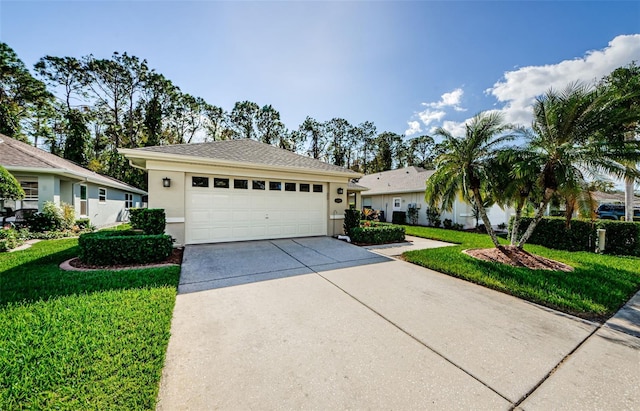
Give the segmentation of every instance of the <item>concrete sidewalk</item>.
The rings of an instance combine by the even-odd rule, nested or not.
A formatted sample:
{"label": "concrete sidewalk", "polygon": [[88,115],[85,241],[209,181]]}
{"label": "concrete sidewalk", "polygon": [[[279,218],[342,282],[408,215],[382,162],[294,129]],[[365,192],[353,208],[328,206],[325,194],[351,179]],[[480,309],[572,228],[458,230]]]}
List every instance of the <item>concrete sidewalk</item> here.
{"label": "concrete sidewalk", "polygon": [[[161,410],[190,409],[384,409],[556,409],[634,409],[640,402],[640,344],[636,336],[561,314],[479,286],[400,261],[384,259],[379,262],[296,275],[178,295],[157,408]],[[352,252],[351,245],[330,243],[336,254]]]}

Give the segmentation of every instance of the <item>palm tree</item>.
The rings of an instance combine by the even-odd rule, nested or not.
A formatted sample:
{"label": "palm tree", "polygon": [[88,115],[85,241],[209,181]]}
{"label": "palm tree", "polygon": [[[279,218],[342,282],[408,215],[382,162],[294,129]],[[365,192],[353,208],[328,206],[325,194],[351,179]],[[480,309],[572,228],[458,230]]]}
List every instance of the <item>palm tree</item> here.
{"label": "palm tree", "polygon": [[[515,247],[519,234],[519,228],[523,212],[526,206],[530,205],[540,196],[537,184],[537,178],[541,167],[540,158],[525,147],[502,149],[493,160],[490,168],[493,172],[490,179],[491,185],[491,192],[497,204],[503,207],[512,207],[516,210],[510,230],[510,244]],[[520,128],[517,132],[524,135],[528,132]]]}
{"label": "palm tree", "polygon": [[625,120],[623,117],[630,114],[620,110],[612,109],[617,103],[607,91],[594,89],[575,82],[561,92],[551,90],[537,99],[534,105],[534,117],[528,150],[535,154],[541,167],[537,179],[537,183],[541,192],[541,198],[533,219],[526,231],[517,242],[517,247],[521,249],[531,235],[543,215],[547,205],[553,196],[559,191],[567,193],[579,191],[588,177],[595,178],[607,174],[620,178],[640,179],[640,172],[634,167],[629,167],[628,164],[636,164],[640,159],[640,150],[637,142],[626,141],[614,132],[617,128],[614,124],[623,124]]}
{"label": "palm tree", "polygon": [[501,248],[483,205],[485,201],[483,193],[487,187],[491,170],[491,160],[495,157],[498,150],[505,142],[512,139],[514,135],[506,133],[512,128],[504,124],[502,115],[497,112],[482,112],[473,117],[466,125],[466,132],[464,137],[459,138],[442,128],[436,130],[435,135],[443,137],[442,151],[435,159],[436,172],[427,180],[425,199],[431,206],[441,205],[444,210],[451,211],[456,198],[461,194],[463,198],[468,198],[474,203],[487,230],[495,246]]}

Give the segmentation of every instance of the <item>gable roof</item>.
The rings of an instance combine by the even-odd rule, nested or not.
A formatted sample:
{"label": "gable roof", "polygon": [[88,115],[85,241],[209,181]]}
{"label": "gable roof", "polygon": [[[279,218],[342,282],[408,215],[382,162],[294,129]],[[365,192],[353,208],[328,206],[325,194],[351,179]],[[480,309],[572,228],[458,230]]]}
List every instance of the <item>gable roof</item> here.
{"label": "gable roof", "polygon": [[361,178],[358,182],[359,185],[369,188],[369,190],[363,193],[362,196],[367,196],[383,194],[408,193],[413,192],[424,192],[426,187],[426,181],[434,172],[434,170],[426,170],[422,168],[414,166],[404,168],[366,175]]}
{"label": "gable roof", "polygon": [[301,169],[317,172],[341,173],[355,178],[361,175],[348,169],[330,164],[264,143],[249,139],[236,139],[210,142],[147,147],[132,149],[120,149],[119,151],[138,165],[144,167],[144,163],[136,160],[157,159],[186,161],[190,159],[193,161],[204,160],[209,163],[238,163],[246,165],[263,166],[274,168]]}
{"label": "gable roof", "polygon": [[139,189],[113,178],[101,175],[53,154],[7,136],[0,134],[0,164],[8,170],[12,172],[45,173],[62,175],[66,175],[72,178],[83,179],[90,182],[141,194],[148,194],[143,190]]}

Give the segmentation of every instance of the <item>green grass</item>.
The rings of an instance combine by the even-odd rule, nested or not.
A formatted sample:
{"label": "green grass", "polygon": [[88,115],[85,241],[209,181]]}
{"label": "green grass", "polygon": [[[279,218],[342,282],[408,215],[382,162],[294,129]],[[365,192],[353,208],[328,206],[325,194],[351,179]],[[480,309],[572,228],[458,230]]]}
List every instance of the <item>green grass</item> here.
{"label": "green grass", "polygon": [[119,271],[68,272],[58,269],[59,263],[77,255],[77,239],[43,241],[24,251],[0,254],[0,409],[118,409],[127,410],[154,409],[167,344],[180,267]]}
{"label": "green grass", "polygon": [[407,261],[525,299],[545,306],[588,319],[601,321],[611,316],[640,289],[640,258],[603,255],[585,252],[572,252],[556,250],[534,245],[526,245],[525,249],[531,253],[562,262],[574,267],[574,271],[568,273],[543,270],[533,270],[477,260],[462,253],[464,249],[494,247],[488,235],[425,227],[406,226],[406,234],[460,244],[456,246],[407,252],[403,256]]}

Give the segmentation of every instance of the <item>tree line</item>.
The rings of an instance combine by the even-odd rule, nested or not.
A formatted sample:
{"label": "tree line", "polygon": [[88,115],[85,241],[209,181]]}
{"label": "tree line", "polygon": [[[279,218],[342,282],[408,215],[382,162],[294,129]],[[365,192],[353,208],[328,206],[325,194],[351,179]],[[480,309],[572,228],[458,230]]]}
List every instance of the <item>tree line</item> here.
{"label": "tree line", "polygon": [[110,58],[44,56],[33,67],[33,74],[6,43],[0,43],[0,133],[46,148],[53,153],[92,170],[121,180],[138,187],[146,188],[145,173],[129,166],[116,149],[246,138],[252,139],[360,172],[369,173],[413,165],[430,168],[433,164],[435,146],[433,138],[426,135],[410,139],[392,132],[378,132],[373,122],[369,121],[354,125],[342,118],[319,121],[309,116],[295,129],[288,129],[281,120],[279,112],[271,105],[262,105],[249,101],[239,101],[229,111],[183,91],[169,79],[149,67],[146,60],[124,53],[115,52]]}

